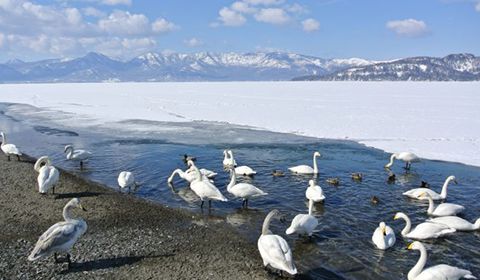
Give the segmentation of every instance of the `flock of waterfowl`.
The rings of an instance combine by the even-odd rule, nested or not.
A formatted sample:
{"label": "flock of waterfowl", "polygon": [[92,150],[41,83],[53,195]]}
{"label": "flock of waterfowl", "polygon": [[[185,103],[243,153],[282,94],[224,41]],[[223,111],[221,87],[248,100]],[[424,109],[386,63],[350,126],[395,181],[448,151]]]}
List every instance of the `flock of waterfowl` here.
{"label": "flock of waterfowl", "polygon": [[[413,229],[408,215],[400,212],[395,215],[394,220],[402,219],[407,223],[401,233],[404,238],[421,240],[437,238],[460,231],[480,230],[480,218],[473,224],[455,215],[466,209],[461,205],[449,203],[434,204],[434,200],[446,200],[449,182],[456,183],[455,176],[448,176],[440,194],[424,187],[413,189],[402,194],[413,199],[428,200],[429,204],[427,214],[434,217],[418,225]],[[75,207],[85,210],[77,197],[67,203],[63,210],[64,221],[56,223],[41,235],[28,259],[32,261],[53,254],[58,263],[57,253],[66,253],[66,261],[71,264],[69,252],[77,240],[87,229],[87,224],[82,218],[71,218],[71,212]],[[258,240],[258,248],[264,265],[293,275],[297,273],[289,244],[280,236],[272,233],[269,229],[272,218],[283,217],[277,209],[269,212],[264,221],[261,235]],[[184,155],[184,161],[188,167],[186,171],[175,169],[167,180],[170,185],[176,175],[188,182],[191,190],[201,199],[201,208],[207,199],[211,208],[211,201],[229,201],[215,185],[213,180],[217,173],[196,166],[194,157]],[[458,279],[463,278],[476,279],[470,271],[443,264],[425,268],[427,252],[422,242],[416,241],[407,246],[409,250],[419,250],[421,255],[417,263],[408,273],[408,280],[439,279]],[[223,166],[230,174],[231,178],[226,190],[235,197],[242,199],[242,207],[248,207],[249,199],[269,195],[251,183],[237,183],[237,176],[253,176],[257,172],[248,166],[237,166],[232,150],[224,150]],[[308,201],[308,213],[295,215],[285,234],[312,235],[319,222],[312,212],[314,203],[323,202],[326,198],[321,187],[313,179],[308,182],[305,196]],[[59,179],[59,172],[52,164],[48,156],[42,156],[35,162],[34,169],[38,174],[38,189],[40,194],[45,194],[56,185]],[[372,234],[372,242],[378,249],[386,250],[395,244],[396,238],[394,230],[382,221]],[[71,145],[67,145],[64,150],[67,160],[74,160],[80,162],[80,169],[92,155],[89,151],[77,150]],[[321,156],[319,152],[313,152],[313,167],[306,165],[292,166],[288,170],[294,174],[299,174],[316,176],[318,172],[317,158]],[[384,167],[388,169],[392,166],[395,159],[404,161],[406,170],[410,170],[412,162],[420,161],[415,154],[408,152],[391,154],[390,162]],[[123,171],[118,176],[118,188],[130,190],[139,186],[131,172]],[[16,146],[8,143],[5,134],[1,132],[2,140],[1,148],[10,161],[10,156],[15,156],[19,159],[22,154]],[[362,180],[362,173],[352,173],[352,180]],[[284,176],[283,172],[274,169],[273,176]],[[330,178],[332,184],[339,185],[338,179]]]}

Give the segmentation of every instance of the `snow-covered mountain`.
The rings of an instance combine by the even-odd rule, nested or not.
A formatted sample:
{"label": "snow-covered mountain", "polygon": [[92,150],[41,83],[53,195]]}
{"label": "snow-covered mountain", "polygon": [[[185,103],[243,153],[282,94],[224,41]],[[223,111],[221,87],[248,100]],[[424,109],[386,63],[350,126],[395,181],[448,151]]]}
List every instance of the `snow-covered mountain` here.
{"label": "snow-covered mountain", "polygon": [[430,57],[417,57],[394,60],[395,61],[371,64],[359,67],[352,67],[324,75],[315,75],[297,78],[294,80],[329,80],[352,81],[381,81],[383,80],[396,81],[463,81],[480,80],[480,58],[470,54],[452,54],[442,58]]}
{"label": "snow-covered mountain", "polygon": [[118,61],[97,53],[90,53],[83,57],[69,60],[52,59],[33,62],[26,62],[19,60],[11,60],[4,64],[0,64],[0,82],[90,82],[113,81],[232,81],[289,80],[296,76],[315,75],[323,75],[354,66],[368,65],[370,61],[359,59],[349,59],[345,60],[327,59],[290,53],[271,52],[267,53],[203,53],[184,54],[176,53],[169,54],[147,53],[127,61]]}
{"label": "snow-covered mountain", "polygon": [[100,82],[125,81],[262,81],[289,80],[298,76],[302,80],[461,80],[472,80],[479,79],[479,58],[469,54],[452,55],[442,58],[420,57],[403,59],[387,62],[370,61],[358,58],[344,59],[327,59],[291,53],[273,52],[244,53],[208,53],[204,52],[188,54],[175,53],[165,54],[150,52],[127,61],[119,61],[98,53],[89,53],[82,57],[74,59],[52,59],[33,62],[26,62],[14,59],[0,65],[0,82]]}

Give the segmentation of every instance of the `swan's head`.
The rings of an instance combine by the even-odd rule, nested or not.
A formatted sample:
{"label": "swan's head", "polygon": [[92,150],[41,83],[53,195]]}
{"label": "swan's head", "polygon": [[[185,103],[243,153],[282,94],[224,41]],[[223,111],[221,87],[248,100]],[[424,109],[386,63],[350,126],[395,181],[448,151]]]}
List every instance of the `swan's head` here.
{"label": "swan's head", "polygon": [[69,150],[73,150],[73,146],[71,145],[66,145],[64,149],[64,153],[67,153]]}
{"label": "swan's head", "polygon": [[315,157],[320,157],[321,155],[317,150],[314,154]]}
{"label": "swan's head", "polygon": [[407,216],[403,213],[401,212],[397,212],[399,213],[396,213],[393,219],[395,220],[400,219],[405,217]]}
{"label": "swan's head", "polygon": [[419,250],[424,247],[422,243],[418,241],[415,241],[411,243],[407,246],[408,251],[409,250]]}
{"label": "swan's head", "polygon": [[188,167],[192,167],[195,166],[193,161],[192,160],[188,160],[187,163]]}
{"label": "swan's head", "polygon": [[382,231],[383,235],[386,235],[386,224],[384,222],[380,222],[379,225],[379,227]]}
{"label": "swan's head", "polygon": [[452,175],[448,177],[447,180],[447,181],[452,182],[452,180],[455,184],[459,184],[458,183],[455,176]]}
{"label": "swan's head", "polygon": [[84,210],[82,211],[87,211],[82,205],[79,198],[75,198],[71,199],[67,205],[70,207],[74,207]]}
{"label": "swan's head", "polygon": [[48,164],[49,164],[50,166],[51,162],[48,156],[43,156],[39,158],[38,159],[34,165],[34,170],[36,170],[38,172],[40,169],[42,167]]}
{"label": "swan's head", "polygon": [[314,180],[309,180],[309,186],[315,186],[315,184]]}

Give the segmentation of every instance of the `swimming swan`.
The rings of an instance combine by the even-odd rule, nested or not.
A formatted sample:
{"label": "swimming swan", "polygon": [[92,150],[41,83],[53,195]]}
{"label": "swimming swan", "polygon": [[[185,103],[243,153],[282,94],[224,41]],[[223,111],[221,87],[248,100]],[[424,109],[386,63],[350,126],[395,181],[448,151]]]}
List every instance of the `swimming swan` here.
{"label": "swimming swan", "polygon": [[471,223],[466,220],[456,216],[448,216],[444,217],[440,217],[426,220],[429,222],[437,223],[445,225],[455,229],[458,231],[472,231],[479,230],[480,228],[480,218],[476,220],[477,221],[473,224]]}
{"label": "swimming swan", "polygon": [[6,136],[4,132],[0,132],[0,134],[2,138],[1,150],[4,152],[8,159],[8,161],[10,161],[10,157],[11,155],[15,155],[17,156],[17,160],[20,160],[20,157],[22,154],[17,147],[13,144],[9,144],[8,145]]}
{"label": "swimming swan", "polygon": [[372,241],[378,249],[385,250],[391,247],[395,244],[396,240],[395,234],[392,228],[388,226],[383,222],[380,222],[379,227],[377,227],[372,236]]}
{"label": "swimming swan", "polygon": [[272,218],[279,215],[279,211],[275,209],[270,212],[266,217],[264,221],[262,229],[262,233],[258,240],[257,245],[265,267],[269,265],[273,268],[288,272],[289,274],[293,275],[297,274],[297,270],[294,264],[291,250],[287,242],[282,237],[278,235],[274,235],[269,229],[270,223]]}
{"label": "swimming swan", "polygon": [[409,271],[408,276],[408,280],[435,280],[440,279],[451,280],[455,280],[463,278],[470,279],[477,279],[470,271],[447,265],[443,264],[437,265],[424,269],[424,267],[427,261],[427,252],[423,244],[418,241],[416,241],[407,246],[407,250],[416,250],[420,251],[420,257],[418,261],[414,267]]}
{"label": "swimming swan", "polygon": [[308,200],[312,200],[314,202],[321,202],[325,200],[325,196],[321,187],[315,184],[314,180],[309,180],[309,186],[306,191],[305,195]]}
{"label": "swimming swan", "polygon": [[188,161],[188,165],[194,169],[195,176],[196,176],[194,180],[190,183],[190,187],[201,200],[201,208],[203,208],[204,200],[208,198],[209,204],[209,209],[211,206],[211,200],[228,201],[218,189],[215,185],[209,181],[204,179],[199,170],[195,165],[193,161]]}
{"label": "swimming swan", "polygon": [[[195,170],[190,167],[190,168],[185,171],[184,171],[180,169],[175,169],[167,180],[168,183],[172,183],[175,176],[176,175],[190,183],[196,179],[196,175]],[[206,169],[201,168],[203,169],[199,169],[203,179],[210,180],[208,179],[213,178],[218,174],[214,172]],[[212,180],[209,181],[213,182]]]}
{"label": "swimming swan", "polygon": [[309,205],[308,214],[299,214],[295,216],[291,223],[290,227],[286,230],[286,234],[291,234],[296,233],[302,235],[300,234],[305,234],[309,236],[313,234],[314,229],[318,226],[318,221],[312,213],[313,207],[313,200],[309,200]]}
{"label": "swimming swan", "polygon": [[300,165],[288,168],[290,171],[296,174],[318,174],[318,168],[316,158],[321,156],[322,155],[318,152],[315,152],[313,155],[313,168],[307,165]]}
{"label": "swimming swan", "polygon": [[232,170],[230,170],[231,178],[231,180],[227,187],[227,191],[232,194],[236,197],[242,198],[243,202],[242,203],[242,207],[248,207],[248,199],[260,196],[268,195],[268,193],[266,193],[260,189],[251,184],[247,183],[236,183],[236,173]]}
{"label": "swimming swan", "polygon": [[138,184],[135,180],[133,173],[128,171],[121,171],[117,179],[118,184],[120,189],[124,189],[128,188],[128,192],[130,192],[133,185],[134,189],[138,187]]}
{"label": "swimming swan", "polygon": [[414,199],[425,200],[429,199],[425,196],[420,196],[424,193],[428,193],[433,200],[443,200],[447,198],[447,192],[449,183],[453,181],[456,185],[457,183],[455,176],[449,176],[445,181],[442,188],[441,193],[439,194],[434,191],[430,189],[422,188],[415,188],[403,193],[403,195]]}
{"label": "swimming swan", "polygon": [[234,159],[229,154],[227,150],[224,150],[223,152],[224,156],[223,163],[224,167],[235,167],[237,165]]}
{"label": "swimming swan", "polygon": [[50,256],[53,252],[57,263],[57,253],[66,253],[66,259],[70,268],[71,261],[69,252],[80,236],[81,236],[87,231],[87,224],[82,218],[71,218],[71,210],[74,208],[79,208],[85,211],[78,198],[74,198],[65,205],[63,212],[63,216],[65,221],[59,222],[52,226],[40,236],[33,250],[27,259],[30,261],[34,261],[40,258]]}
{"label": "swimming swan", "polygon": [[395,158],[396,159],[401,160],[405,162],[406,164],[405,169],[408,170],[410,169],[412,161],[413,162],[419,162],[420,160],[420,158],[416,155],[414,153],[408,152],[402,152],[400,153],[396,153],[392,154],[390,158],[390,162],[386,165],[385,164],[385,168],[389,169],[393,164]]}
{"label": "swimming swan", "polygon": [[411,222],[407,215],[403,213],[399,212],[394,216],[394,220],[400,219],[404,219],[406,223],[405,228],[401,231],[402,236],[409,238],[418,240],[427,239],[437,238],[456,232],[456,230],[445,225],[429,222],[425,222],[418,225],[411,232]]}
{"label": "swimming swan", "polygon": [[424,193],[419,196],[419,197],[423,197],[423,196],[427,197],[427,198],[429,202],[429,206],[427,210],[428,215],[435,216],[435,217],[450,216],[454,216],[461,212],[465,209],[465,207],[461,205],[450,203],[442,203],[438,205],[435,208],[434,202],[429,193],[425,192]]}
{"label": "swimming swan", "polygon": [[75,150],[73,146],[74,145],[66,145],[64,149],[64,153],[68,154],[66,156],[67,160],[73,160],[80,161],[80,167],[83,168],[83,162],[89,159],[92,155],[92,153],[88,151],[84,150]]}
{"label": "swimming swan", "polygon": [[[239,166],[234,168],[236,174],[242,176],[252,176],[256,174],[257,172],[253,170],[253,169],[247,166],[243,165],[244,166]],[[236,162],[234,158],[233,153],[231,150],[229,150],[227,151],[229,155],[231,160],[233,160],[234,166],[237,166]],[[228,166],[231,167],[231,165]]]}
{"label": "swimming swan", "polygon": [[[41,156],[36,162],[34,166],[34,170],[39,173],[37,180],[39,193],[44,194],[48,193],[48,189],[52,188],[52,194],[56,193],[55,192],[55,186],[59,180],[59,171],[55,167],[51,165],[51,161],[48,156]],[[44,164],[42,167],[42,163]]]}

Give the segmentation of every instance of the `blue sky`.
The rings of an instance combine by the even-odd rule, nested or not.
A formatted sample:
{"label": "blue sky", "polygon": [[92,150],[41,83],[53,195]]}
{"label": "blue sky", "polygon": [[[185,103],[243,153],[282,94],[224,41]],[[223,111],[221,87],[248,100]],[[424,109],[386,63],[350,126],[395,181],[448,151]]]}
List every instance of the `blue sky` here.
{"label": "blue sky", "polygon": [[442,56],[451,53],[468,52],[480,55],[480,0],[240,0],[236,1],[218,0],[166,0],[158,1],[136,0],[0,0],[0,61],[16,58],[27,60],[55,57],[76,57],[91,51],[100,52],[113,57],[125,59],[150,51],[165,52],[196,52],[201,51],[226,52],[287,51],[329,58],[336,57],[358,57],[370,59],[388,59],[420,55]]}

